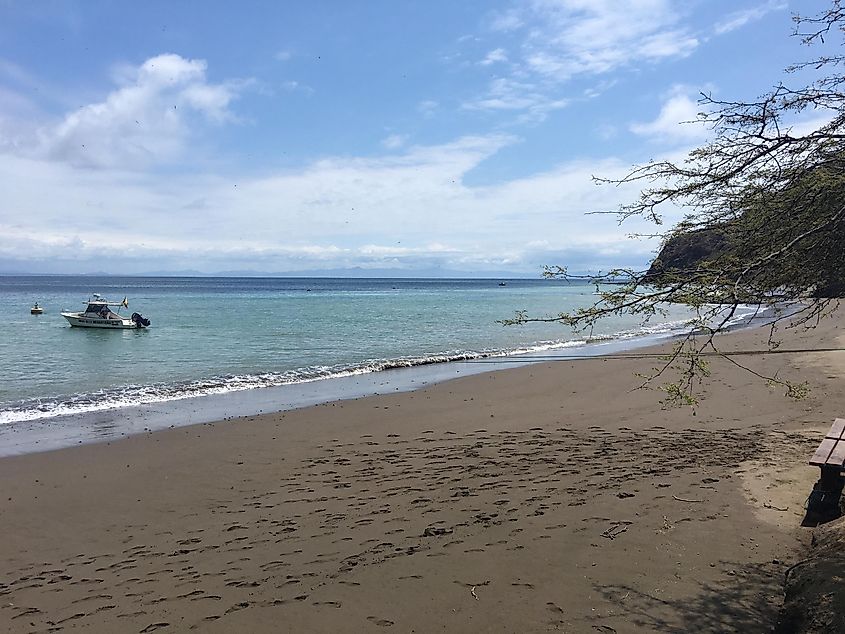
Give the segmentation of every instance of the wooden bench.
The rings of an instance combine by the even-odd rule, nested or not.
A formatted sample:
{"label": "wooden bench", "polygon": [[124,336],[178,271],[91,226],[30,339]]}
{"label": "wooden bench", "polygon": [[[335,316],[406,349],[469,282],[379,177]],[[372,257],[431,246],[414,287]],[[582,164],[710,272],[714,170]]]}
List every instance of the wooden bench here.
{"label": "wooden bench", "polygon": [[840,516],[839,500],[845,483],[841,475],[845,468],[845,419],[837,418],[812,457],[809,464],[820,467],[821,475],[808,499],[807,512],[808,517],[813,516],[823,522]]}
{"label": "wooden bench", "polygon": [[827,470],[831,470],[836,474],[845,469],[845,419],[837,418],[816,451],[810,461],[811,465],[819,466],[822,471],[822,477]]}

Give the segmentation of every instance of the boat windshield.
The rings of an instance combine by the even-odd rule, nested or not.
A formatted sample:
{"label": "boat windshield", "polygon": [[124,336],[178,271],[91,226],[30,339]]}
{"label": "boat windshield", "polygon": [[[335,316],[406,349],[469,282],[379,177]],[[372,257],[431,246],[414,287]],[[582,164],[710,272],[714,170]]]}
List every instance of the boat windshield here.
{"label": "boat windshield", "polygon": [[107,304],[103,303],[89,303],[85,311],[87,313],[92,314],[96,314],[104,318],[112,318],[120,316],[111,310]]}

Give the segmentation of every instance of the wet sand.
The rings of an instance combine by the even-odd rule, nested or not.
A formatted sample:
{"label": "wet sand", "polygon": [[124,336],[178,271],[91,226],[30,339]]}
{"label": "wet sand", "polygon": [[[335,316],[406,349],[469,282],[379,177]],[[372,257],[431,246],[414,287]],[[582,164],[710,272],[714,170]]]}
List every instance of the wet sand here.
{"label": "wet sand", "polygon": [[[630,391],[655,359],[600,359],[542,364],[462,378],[414,392],[332,403],[296,411],[148,433],[121,441],[0,459],[0,562],[0,627],[3,631],[184,632],[517,632],[540,631],[591,632],[770,632],[781,605],[784,573],[809,543],[811,529],[800,528],[804,502],[818,473],[806,463],[834,416],[845,414],[845,352],[743,356],[737,360],[760,372],[811,381],[810,397],[796,402],[725,360],[716,359],[699,408],[661,410],[657,391]],[[837,347],[844,318],[839,314],[812,331],[784,332],[782,348]],[[765,331],[736,332],[721,338],[724,349],[763,349]]]}

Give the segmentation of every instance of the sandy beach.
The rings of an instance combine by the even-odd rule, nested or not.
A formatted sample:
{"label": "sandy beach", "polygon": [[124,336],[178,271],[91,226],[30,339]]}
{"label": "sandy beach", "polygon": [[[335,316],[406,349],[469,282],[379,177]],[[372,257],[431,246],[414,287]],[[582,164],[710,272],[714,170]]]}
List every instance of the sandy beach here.
{"label": "sandy beach", "polygon": [[[810,396],[798,402],[726,360],[715,359],[698,409],[661,409],[658,391],[633,390],[655,359],[598,359],[540,364],[457,379],[414,392],[325,404],[300,410],[155,432],[120,441],[0,459],[0,562],[0,625],[3,631],[199,632],[770,632],[782,603],[784,573],[805,551],[813,530],[801,527],[803,505],[818,472],[806,463],[834,417],[845,415],[845,352],[748,355],[737,359],[757,372],[810,381]],[[839,347],[845,318],[840,313],[812,330],[783,331],[781,350]],[[719,339],[725,350],[764,350],[767,330],[734,332]]]}

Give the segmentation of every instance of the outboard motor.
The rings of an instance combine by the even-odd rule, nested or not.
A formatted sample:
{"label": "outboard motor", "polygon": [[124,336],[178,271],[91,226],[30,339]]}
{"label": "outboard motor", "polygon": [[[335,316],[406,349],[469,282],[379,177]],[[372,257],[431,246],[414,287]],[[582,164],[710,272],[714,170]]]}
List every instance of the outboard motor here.
{"label": "outboard motor", "polygon": [[135,323],[138,328],[146,327],[150,325],[150,320],[145,318],[140,314],[136,312],[131,315],[131,320]]}

